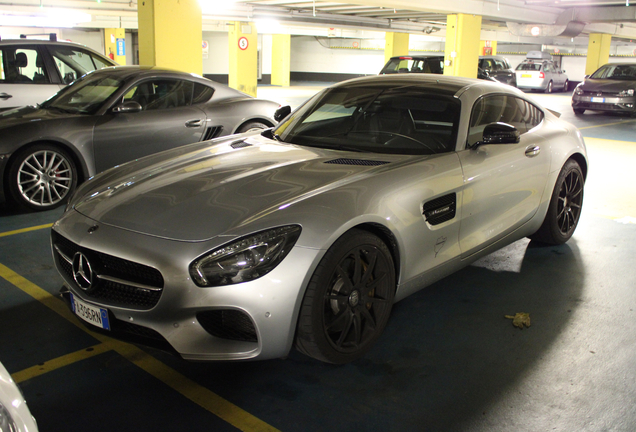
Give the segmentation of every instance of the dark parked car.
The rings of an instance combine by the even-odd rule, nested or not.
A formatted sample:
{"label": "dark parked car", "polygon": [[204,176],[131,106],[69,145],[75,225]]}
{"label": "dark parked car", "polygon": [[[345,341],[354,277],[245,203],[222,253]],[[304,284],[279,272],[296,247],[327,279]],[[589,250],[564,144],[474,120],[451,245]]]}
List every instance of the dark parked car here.
{"label": "dark parked car", "polygon": [[114,61],[87,47],[76,43],[67,42],[19,39],[20,40],[0,40],[0,111],[16,107],[41,103],[77,78],[92,70],[117,65]]}
{"label": "dark parked car", "polygon": [[[436,55],[428,56],[424,55],[418,56],[401,56],[391,57],[381,71],[379,75],[401,73],[422,73],[443,74],[444,70],[444,56]],[[488,73],[479,68],[477,78],[492,81],[496,81]]]}
{"label": "dark parked car", "polygon": [[19,203],[36,210],[51,209],[65,202],[79,183],[105,169],[150,154],[195,142],[226,135],[271,127],[276,123],[273,116],[279,105],[275,102],[257,99],[218,83],[186,73],[144,67],[120,66],[97,70],[83,76],[40,105],[18,108],[0,113],[0,201],[7,195]]}
{"label": "dark parked car", "polygon": [[507,58],[500,56],[480,56],[478,65],[480,69],[484,71],[491,77],[500,82],[511,85],[516,87],[516,75]]}
{"label": "dark parked car", "polygon": [[587,110],[593,110],[609,112],[619,112],[634,115],[636,111],[636,99],[635,95],[636,83],[636,63],[620,63],[618,64],[608,64],[604,65],[578,85],[572,94],[572,108],[576,114],[582,114]]}

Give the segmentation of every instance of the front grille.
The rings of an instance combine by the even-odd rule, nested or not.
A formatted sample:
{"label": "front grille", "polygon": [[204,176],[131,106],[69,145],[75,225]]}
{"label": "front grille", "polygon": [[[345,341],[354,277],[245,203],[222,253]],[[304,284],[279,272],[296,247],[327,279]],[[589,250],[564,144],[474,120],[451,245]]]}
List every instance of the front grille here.
{"label": "front grille", "polygon": [[86,297],[109,305],[139,309],[149,309],[155,306],[161,297],[164,282],[161,274],[158,270],[151,267],[81,247],[62,236],[55,231],[52,231],[52,239],[56,260],[61,270],[67,275],[69,279],[74,280],[72,264],[73,257],[79,252],[85,255],[89,261],[92,269],[96,276],[96,280],[91,288],[82,293]]}
{"label": "front grille", "polygon": [[207,332],[216,337],[227,339],[240,341],[255,342],[258,340],[255,328],[249,316],[244,312],[237,310],[214,310],[197,313],[196,317],[200,324]]}
{"label": "front grille", "polygon": [[616,97],[620,94],[617,92],[608,92],[588,91],[583,91],[583,95],[585,96],[596,97]]}
{"label": "front grille", "polygon": [[366,160],[358,159],[343,158],[333,159],[324,163],[331,164],[351,165],[362,166],[378,166],[390,163],[385,161]]}
{"label": "front grille", "polygon": [[629,109],[621,105],[617,104],[601,103],[581,102],[576,105],[576,108],[584,108],[592,110],[602,110],[609,111],[613,110],[622,111]]}

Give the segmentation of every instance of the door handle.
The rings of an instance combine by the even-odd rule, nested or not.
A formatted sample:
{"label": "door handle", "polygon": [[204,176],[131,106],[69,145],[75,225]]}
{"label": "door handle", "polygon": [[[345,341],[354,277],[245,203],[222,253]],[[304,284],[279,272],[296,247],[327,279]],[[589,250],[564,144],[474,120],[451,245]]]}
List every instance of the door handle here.
{"label": "door handle", "polygon": [[203,121],[200,119],[194,119],[196,120],[192,120],[186,121],[185,126],[189,128],[196,128],[202,126]]}
{"label": "door handle", "polygon": [[5,100],[13,97],[13,96],[3,92],[4,93],[0,93],[0,99],[1,99]]}
{"label": "door handle", "polygon": [[540,147],[538,146],[528,146],[525,151],[525,155],[528,157],[533,157],[537,156],[540,152]]}

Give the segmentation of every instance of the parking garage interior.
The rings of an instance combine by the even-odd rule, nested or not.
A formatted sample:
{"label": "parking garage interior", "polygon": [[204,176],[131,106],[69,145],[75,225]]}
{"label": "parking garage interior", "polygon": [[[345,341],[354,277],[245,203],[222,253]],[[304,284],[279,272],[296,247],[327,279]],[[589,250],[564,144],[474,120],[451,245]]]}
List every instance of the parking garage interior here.
{"label": "parking garage interior", "polygon": [[[50,229],[64,209],[32,213],[5,203],[0,208],[0,359],[22,391],[41,431],[113,430],[130,431],[325,431],[633,431],[636,427],[636,333],[631,329],[636,315],[636,274],[632,268],[636,230],[636,118],[622,114],[602,114],[592,111],[577,116],[571,109],[571,89],[567,92],[528,95],[579,128],[586,142],[590,164],[581,219],[574,237],[565,245],[545,247],[522,239],[395,304],[388,326],[368,355],[348,365],[331,365],[318,362],[292,350],[288,358],[256,362],[189,363],[170,353],[113,339],[91,331],[79,322],[58,295],[63,282],[52,263]],[[202,55],[196,50],[198,73],[295,108],[326,86],[341,79],[377,73],[388,56],[402,53],[387,49],[392,33],[407,33],[407,53],[444,53],[451,65],[465,50],[445,52],[448,16],[456,13],[481,16],[479,55],[487,52],[507,56],[515,67],[529,50],[549,51],[575,83],[589,75],[588,58],[595,58],[597,67],[604,62],[636,62],[636,19],[626,19],[635,7],[621,2],[599,1],[594,20],[585,1],[563,8],[554,1],[508,1],[452,1],[443,6],[408,1],[395,10],[389,3],[340,4],[263,1],[239,3],[221,16],[203,15],[202,33],[208,47]],[[0,26],[0,36],[55,33],[107,54],[108,29],[118,29],[126,44],[120,64],[143,64],[143,34],[137,22],[136,3],[103,2],[82,8],[93,20],[67,29]],[[258,16],[289,14],[275,30],[285,32],[286,54],[280,55],[277,34],[255,32],[256,58],[247,77],[233,67],[228,21],[250,26]],[[521,312],[530,313],[531,326],[520,330],[506,317]],[[159,67],[174,67],[175,50],[167,64],[156,62]],[[597,40],[606,54],[593,54]],[[378,27],[392,23],[388,17],[395,16],[394,29]],[[290,61],[280,67],[275,60],[282,57]],[[15,6],[6,6],[13,15],[19,14]],[[547,34],[531,35],[534,27]]]}

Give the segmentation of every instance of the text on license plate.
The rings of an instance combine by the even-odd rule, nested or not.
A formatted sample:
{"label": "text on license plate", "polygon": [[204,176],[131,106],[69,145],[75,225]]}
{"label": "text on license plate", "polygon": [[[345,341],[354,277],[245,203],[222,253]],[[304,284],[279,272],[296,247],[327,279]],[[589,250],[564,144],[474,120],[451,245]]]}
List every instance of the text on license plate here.
{"label": "text on license plate", "polygon": [[109,322],[108,313],[106,309],[101,308],[88,304],[77,298],[71,293],[71,304],[73,312],[79,317],[85,321],[103,329],[110,330],[110,326]]}
{"label": "text on license plate", "polygon": [[599,97],[591,97],[591,102],[599,103],[603,103],[605,102],[605,98]]}
{"label": "text on license plate", "polygon": [[532,78],[532,74],[522,74],[521,77],[524,78]]}

